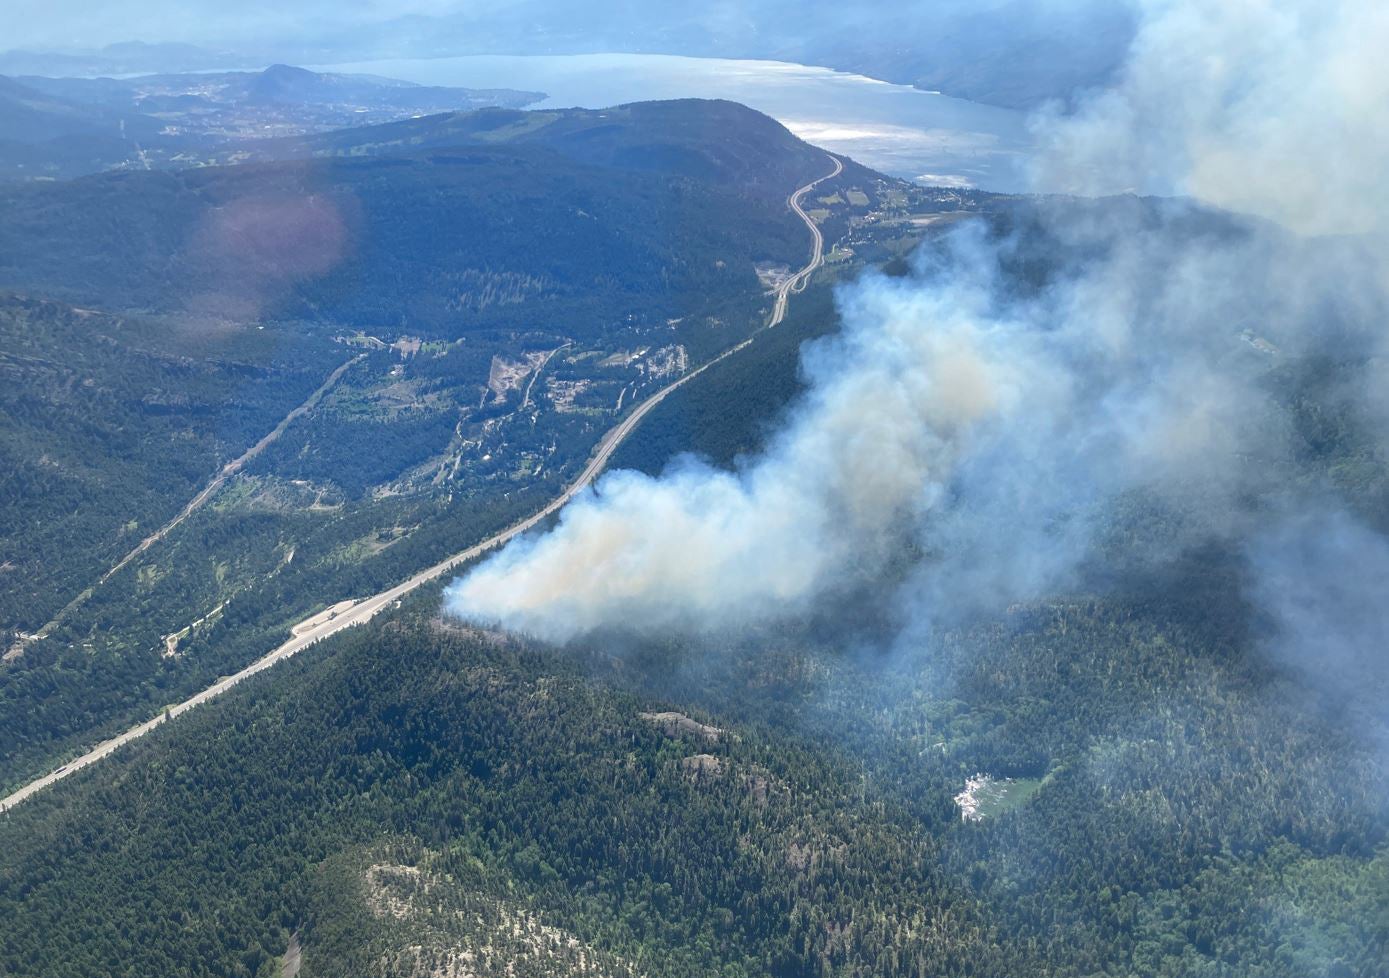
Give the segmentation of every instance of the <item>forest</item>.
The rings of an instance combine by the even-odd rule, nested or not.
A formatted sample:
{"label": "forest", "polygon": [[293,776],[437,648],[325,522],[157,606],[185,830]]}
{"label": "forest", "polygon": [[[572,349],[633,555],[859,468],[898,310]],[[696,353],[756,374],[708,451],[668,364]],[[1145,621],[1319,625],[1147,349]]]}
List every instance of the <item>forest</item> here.
{"label": "forest", "polygon": [[[1262,654],[1237,552],[1211,544],[1170,565],[1133,564],[1124,575],[921,638],[901,640],[889,580],[847,591],[804,618],[738,634],[659,638],[603,633],[561,650],[440,618],[438,588],[418,592],[401,610],[308,651],[6,814],[0,824],[1,970],[19,976],[186,974],[276,976],[292,948],[306,976],[471,971],[479,975],[1002,976],[1023,974],[1379,978],[1389,949],[1389,778],[1380,749],[1334,692],[1311,698],[1297,675]],[[686,450],[725,466],[756,450],[801,387],[793,350],[837,328],[829,291],[813,288],[788,322],[663,403],[624,451],[623,462],[655,472]],[[1365,514],[1376,512],[1385,470],[1316,361],[1286,361],[1270,377],[1303,445],[1297,461],[1305,478],[1331,478]],[[1110,531],[1136,550],[1171,527],[1120,513]],[[982,780],[995,790],[973,818],[960,799]],[[909,551],[888,575],[908,571]]]}
{"label": "forest", "polygon": [[[274,974],[293,934],[307,975],[398,974],[488,950],[479,973],[502,974],[518,958],[535,974],[567,974],[576,946],[593,974],[1127,975],[1137,961],[1145,974],[1378,975],[1389,933],[1382,767],[1334,721],[1275,695],[1285,683],[1250,658],[1169,616],[1121,598],[1044,608],[978,627],[896,663],[854,658],[812,626],[713,646],[592,643],[585,650],[553,651],[438,620],[435,594],[423,594],[395,616],[307,653],[4,816],[0,901],[11,922],[0,941],[4,969],[13,975]],[[952,798],[975,771],[1042,781],[1032,798],[977,822],[962,820]],[[674,708],[707,726],[675,733],[642,714]]]}
{"label": "forest", "polygon": [[239,455],[317,388],[336,365],[339,354],[312,340],[288,343],[279,331],[179,329],[72,308],[61,303],[16,296],[0,296],[0,373],[0,410],[7,421],[0,429],[0,548],[7,578],[0,594],[0,628],[38,627],[71,598],[70,582],[94,579],[167,519],[208,480],[221,463]]}
{"label": "forest", "polygon": [[[326,605],[384,588],[526,515],[583,464],[599,436],[649,392],[756,331],[770,306],[753,269],[758,262],[798,260],[806,230],[785,211],[782,194],[801,164],[826,165],[822,155],[765,117],[728,103],[690,103],[623,109],[621,124],[579,111],[550,118],[545,139],[447,152],[114,175],[4,189],[0,278],[21,291],[5,295],[0,316],[6,347],[5,506],[0,545],[0,627],[5,631],[0,669],[0,785],[16,785],[277,646],[290,625]],[[278,433],[155,547],[111,574],[118,561],[170,520],[227,465],[273,431]],[[730,137],[708,158],[689,149],[715,124]]]}
{"label": "forest", "polygon": [[[68,182],[0,188],[0,286],[29,290],[110,311],[189,312],[222,319],[304,319],[351,324],[370,333],[406,324],[419,335],[455,338],[472,329],[560,325],[586,338],[611,329],[629,315],[681,316],[690,295],[755,289],[754,261],[795,259],[804,247],[804,229],[778,202],[755,201],[713,182],[630,171],[614,182],[611,169],[576,163],[545,147],[478,147],[406,157],[344,158],[86,177]],[[523,304],[469,302],[477,273],[500,282],[512,276],[536,283]]]}
{"label": "forest", "polygon": [[[0,815],[0,974],[16,976],[632,976],[1199,978],[1381,978],[1389,952],[1389,787],[1379,720],[1362,712],[1384,675],[1357,689],[1305,683],[1295,664],[1270,657],[1238,540],[1214,535],[1173,551],[1193,512],[1132,491],[1101,515],[1093,560],[1057,593],[951,619],[946,628],[906,629],[900,588],[925,555],[908,533],[871,578],[853,574],[807,612],[736,632],[591,634],[563,648],[442,616],[441,584],[276,666]],[[590,115],[466,117],[434,147],[420,119],[298,150],[303,159],[174,173],[123,174],[0,192],[0,237],[33,234],[30,248],[5,247],[0,282],[65,298],[3,300],[7,486],[23,503],[3,511],[4,573],[26,584],[2,609],[16,632],[54,618],[51,631],[0,667],[0,785],[16,785],[258,658],[315,610],[377,591],[537,510],[584,464],[596,440],[643,397],[727,348],[752,341],[661,402],[612,462],[657,474],[685,453],[734,470],[763,447],[805,390],[799,351],[842,331],[837,285],[865,276],[940,276],[935,231],[966,221],[1015,297],[1044,295],[1105,243],[1050,234],[1052,208],[1199,241],[1239,239],[1247,225],[1190,204],[1123,198],[1086,203],[919,190],[852,170],[815,200],[831,261],[778,327],[763,330],[773,294],[759,276],[804,259],[804,231],[781,201],[808,150],[794,142],[762,181],[749,181],[743,142],[701,158],[634,109],[610,125]],[[1233,355],[1256,364],[1290,451],[1259,460],[1290,491],[1312,486],[1381,528],[1389,468],[1339,379],[1368,365],[1366,350],[1270,357],[1236,333]],[[317,390],[317,400],[154,548],[96,587],[91,581]],[[725,105],[694,103],[665,120],[727,122]],[[297,201],[289,237],[265,232],[283,200]]]}

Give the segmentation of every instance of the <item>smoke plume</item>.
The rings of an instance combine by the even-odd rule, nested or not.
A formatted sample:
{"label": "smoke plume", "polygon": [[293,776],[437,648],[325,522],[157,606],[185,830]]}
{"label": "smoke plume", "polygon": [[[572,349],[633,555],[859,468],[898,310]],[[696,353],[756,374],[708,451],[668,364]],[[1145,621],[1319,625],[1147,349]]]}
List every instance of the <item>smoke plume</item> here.
{"label": "smoke plume", "polygon": [[1349,708],[1383,745],[1389,746],[1389,724],[1383,706],[1389,683],[1385,652],[1389,647],[1389,616],[1383,608],[1383,585],[1389,578],[1389,540],[1346,512],[1331,510],[1297,513],[1259,534],[1249,548],[1254,573],[1253,599],[1268,614],[1266,648],[1274,660],[1298,678],[1300,687],[1320,694],[1331,708],[1341,713]]}
{"label": "smoke plume", "polygon": [[[1373,61],[1389,42],[1389,15],[1368,0],[1323,4],[1149,0],[1128,62],[1114,88],[1082,100],[1075,114],[1040,114],[1039,186],[1090,194],[1122,190],[1180,192],[1192,201],[1039,199],[974,223],[917,255],[911,279],[866,278],[838,293],[843,332],[802,351],[808,391],[763,455],[728,473],[686,459],[659,478],[615,471],[565,509],[552,532],[518,541],[453,584],[445,598],[450,612],[562,641],[598,628],[697,630],[753,624],[795,614],[877,573],[907,544],[920,562],[903,587],[904,600],[922,621],[995,609],[1063,589],[1118,536],[1131,512],[1164,513],[1165,524],[1128,559],[1160,560],[1201,539],[1247,540],[1267,531],[1268,512],[1303,514],[1334,505],[1336,487],[1305,462],[1311,449],[1289,406],[1288,375],[1310,358],[1334,357],[1346,423],[1383,433],[1385,416],[1371,397],[1383,341],[1389,199],[1375,189],[1389,163],[1389,92]],[[1273,582],[1256,585],[1256,600],[1280,601],[1296,568],[1277,559],[1297,548],[1266,546],[1250,566]],[[1305,617],[1282,621],[1289,635]]]}
{"label": "smoke plume", "polygon": [[1065,119],[1047,112],[1034,121],[1045,148],[1037,164],[1039,182],[1046,188],[1089,195],[1125,192],[1190,195],[1215,206],[1266,217],[1304,234],[1382,233],[1389,224],[1389,196],[1383,193],[1382,176],[1389,161],[1389,127],[1385,123],[1389,78],[1381,63],[1389,33],[1389,8],[1375,0],[1142,0],[1143,23],[1118,86],[1088,98],[1079,114]]}
{"label": "smoke plume", "polygon": [[917,525],[939,501],[962,447],[992,420],[1014,414],[1032,383],[1024,374],[1025,364],[995,349],[1004,329],[981,330],[984,291],[960,283],[938,294],[881,284],[844,297],[849,311],[843,336],[807,350],[803,362],[811,390],[794,420],[761,458],[733,474],[687,460],[657,480],[632,472],[614,472],[564,511],[556,532],[515,545],[450,588],[449,605],[456,613],[491,618],[536,634],[559,639],[615,621],[630,627],[694,627],[705,621],[733,627],[779,612],[794,612],[845,577],[876,570],[902,525]]}

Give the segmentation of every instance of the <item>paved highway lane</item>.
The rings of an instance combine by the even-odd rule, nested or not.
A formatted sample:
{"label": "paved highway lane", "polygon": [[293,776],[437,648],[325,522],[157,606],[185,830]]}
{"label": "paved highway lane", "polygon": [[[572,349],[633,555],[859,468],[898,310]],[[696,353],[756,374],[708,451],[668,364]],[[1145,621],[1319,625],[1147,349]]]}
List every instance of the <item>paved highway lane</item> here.
{"label": "paved highway lane", "polygon": [[[355,603],[328,617],[323,612],[294,627],[291,639],[242,670],[221,680],[158,716],[96,746],[92,750],[0,800],[0,813],[61,779],[108,756],[123,745],[148,733],[161,723],[215,697],[240,682],[345,629],[366,622],[420,586],[437,579],[531,529],[563,507],[601,473],[615,451],[650,411],[676,390],[716,364],[753,343],[752,336],[653,394],[603,437],[582,473],[542,509],[503,531],[420,572],[388,590]],[[833,170],[796,190],[788,199],[788,207],[800,217],[812,234],[811,259],[798,273],[779,285],[771,317],[764,328],[772,328],[784,321],[791,293],[803,291],[810,277],[823,263],[823,235],[801,205],[805,195],[820,184],[839,175],[843,168],[840,160],[831,156]]]}

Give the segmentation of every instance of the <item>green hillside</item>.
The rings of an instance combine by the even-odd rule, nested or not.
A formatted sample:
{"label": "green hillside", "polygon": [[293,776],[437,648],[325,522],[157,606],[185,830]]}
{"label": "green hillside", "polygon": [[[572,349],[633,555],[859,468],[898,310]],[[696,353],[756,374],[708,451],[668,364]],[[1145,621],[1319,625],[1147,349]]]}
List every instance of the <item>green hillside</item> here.
{"label": "green hillside", "polygon": [[[169,973],[275,976],[292,948],[304,975],[448,973],[558,975],[1190,976],[1378,977],[1389,941],[1389,856],[1382,758],[1344,714],[1308,701],[1295,677],[1267,660],[1246,621],[1239,553],[1218,545],[1094,589],[1008,609],[932,636],[897,636],[890,580],[825,603],[808,619],[706,639],[603,636],[562,651],[440,620],[434,588],[369,627],[319,646],[15,809],[0,825],[0,909],[13,923],[0,940],[0,966],[16,976]],[[837,327],[825,293],[810,292],[785,325],[709,372],[709,384],[663,403],[624,458],[655,471],[676,451],[695,450],[723,465],[750,449],[796,394],[795,345]],[[1274,379],[1296,424],[1333,417],[1335,393],[1317,384],[1315,364],[1290,359]],[[1323,422],[1296,462],[1309,475],[1335,471],[1358,452],[1353,422]],[[1349,499],[1373,506],[1374,480],[1344,485]]]}
{"label": "green hillside", "polygon": [[[255,159],[272,159],[391,155],[447,146],[544,146],[575,162],[644,172],[683,176],[737,188],[741,194],[767,198],[776,205],[804,181],[804,174],[824,169],[824,152],[795,137],[773,118],[726,100],[684,99],[626,104],[604,109],[554,109],[523,111],[496,108],[439,115],[288,140],[269,141],[249,149]],[[871,171],[846,160],[848,178],[862,180],[872,177]]]}
{"label": "green hillside", "polygon": [[[627,316],[671,318],[682,314],[690,296],[757,289],[754,261],[794,261],[804,248],[804,230],[780,201],[751,204],[730,184],[632,173],[615,182],[610,169],[576,164],[543,147],[469,148],[406,158],[329,160],[89,177],[65,183],[0,189],[0,284],[114,311],[188,312],[231,319],[298,317],[341,322],[368,329],[405,325],[432,335],[455,338],[472,329],[564,325],[587,336],[617,328]],[[805,170],[811,177],[826,166],[819,161]]]}
{"label": "green hillside", "polygon": [[[537,508],[581,468],[597,439],[643,398],[761,327],[772,306],[760,270],[805,261],[809,235],[783,202],[746,185],[752,156],[705,176],[635,171],[623,164],[580,163],[542,145],[446,148],[407,157],[348,158],[102,176],[0,191],[0,283],[17,291],[0,306],[9,384],[3,448],[9,467],[0,564],[11,587],[1,595],[0,784],[15,785],[238,669],[283,641],[290,625],[325,606],[386,588]],[[704,112],[727,116],[722,103],[677,103],[636,110],[620,141],[636,147],[643,127],[657,144]],[[891,181],[850,177],[868,204],[841,204],[825,227],[836,236],[875,209],[946,205],[904,196]],[[829,160],[776,127],[762,169],[787,175],[805,159],[808,180],[825,172]],[[218,471],[265,441],[218,484]],[[127,562],[117,564],[157,530],[162,536]],[[757,145],[757,133],[740,136],[744,154]],[[196,496],[200,506],[163,532]],[[759,127],[770,120],[738,109]]]}

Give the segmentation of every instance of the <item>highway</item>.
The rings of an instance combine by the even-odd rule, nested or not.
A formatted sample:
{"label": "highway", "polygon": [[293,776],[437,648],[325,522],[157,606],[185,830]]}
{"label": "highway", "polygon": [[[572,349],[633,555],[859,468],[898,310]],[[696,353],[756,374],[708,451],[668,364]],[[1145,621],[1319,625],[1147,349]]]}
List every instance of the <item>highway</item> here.
{"label": "highway", "polygon": [[[651,395],[602,438],[590,460],[578,477],[542,509],[516,524],[475,545],[421,571],[400,584],[359,602],[335,604],[336,615],[322,612],[292,628],[290,639],[244,669],[224,678],[158,716],[104,742],[60,768],[33,781],[0,800],[1,813],[65,777],[100,760],[164,722],[214,698],[240,682],[349,627],[367,622],[381,611],[395,605],[405,595],[531,529],[562,508],[600,474],[615,451],[652,409],[683,385],[753,342],[755,334]],[[789,196],[787,203],[811,231],[813,243],[810,262],[778,287],[772,314],[764,329],[775,327],[785,319],[790,293],[803,291],[808,280],[823,263],[823,235],[800,203],[814,187],[841,174],[843,167],[840,160],[831,156],[834,170],[801,187]],[[325,388],[350,364],[342,366]]]}
{"label": "highway", "polygon": [[839,175],[843,169],[842,161],[831,156],[834,166],[832,172],[800,188],[788,198],[788,205],[802,220],[811,231],[813,244],[811,261],[779,289],[776,306],[769,326],[775,326],[785,318],[790,294],[803,292],[815,270],[823,264],[823,233],[802,207],[802,199],[816,186]]}

